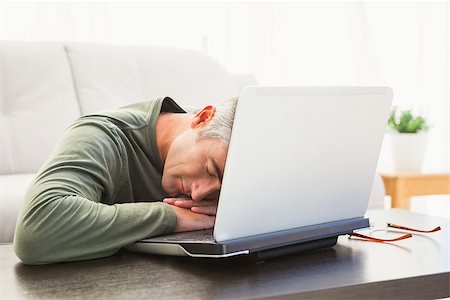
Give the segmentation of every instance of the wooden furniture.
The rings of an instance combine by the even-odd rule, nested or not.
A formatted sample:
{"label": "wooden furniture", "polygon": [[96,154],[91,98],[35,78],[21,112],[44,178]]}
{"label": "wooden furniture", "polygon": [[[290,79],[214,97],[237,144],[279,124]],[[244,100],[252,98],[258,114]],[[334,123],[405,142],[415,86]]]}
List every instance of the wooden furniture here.
{"label": "wooden furniture", "polygon": [[[337,245],[331,248],[311,251],[254,263],[242,258],[232,258],[222,260],[156,256],[136,254],[123,250],[111,257],[89,261],[38,266],[24,266],[14,254],[12,245],[0,245],[0,287],[2,299],[59,299],[66,298],[89,299],[223,299],[262,298],[282,299],[315,298],[345,299],[384,298],[392,299],[443,298],[449,296],[450,267],[449,262],[449,220],[409,212],[404,210],[395,209],[387,211],[382,210],[369,212],[368,216],[377,228],[384,228],[387,221],[411,227],[426,229],[441,226],[443,230],[429,234],[417,234],[412,238],[395,243],[376,243],[340,237]],[[366,234],[400,234],[371,228],[359,232]]]}
{"label": "wooden furniture", "polygon": [[410,209],[410,197],[414,196],[427,195],[450,194],[450,174],[403,174],[382,174],[383,181],[385,186],[386,194],[391,196],[392,202],[392,208],[399,208]]}

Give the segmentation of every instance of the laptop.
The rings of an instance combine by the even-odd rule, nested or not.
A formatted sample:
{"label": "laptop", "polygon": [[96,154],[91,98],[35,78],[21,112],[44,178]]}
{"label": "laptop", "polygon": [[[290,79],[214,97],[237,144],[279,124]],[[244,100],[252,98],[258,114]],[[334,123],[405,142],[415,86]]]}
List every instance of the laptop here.
{"label": "laptop", "polygon": [[368,204],[392,99],[392,89],[388,87],[274,87],[253,86],[245,88],[239,96],[224,173],[214,229],[173,234],[141,240],[127,247],[132,251],[156,254],[212,258],[220,258],[243,255],[259,260],[290,253],[335,245],[338,237],[369,226],[369,220],[364,217]]}

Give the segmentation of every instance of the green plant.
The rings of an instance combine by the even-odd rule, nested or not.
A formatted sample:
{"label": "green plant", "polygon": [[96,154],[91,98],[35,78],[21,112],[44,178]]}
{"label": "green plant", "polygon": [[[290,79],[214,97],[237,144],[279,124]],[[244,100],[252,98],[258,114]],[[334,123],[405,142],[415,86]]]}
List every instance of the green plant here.
{"label": "green plant", "polygon": [[418,133],[429,129],[426,119],[419,115],[415,116],[410,110],[401,111],[398,115],[396,107],[394,107],[391,112],[390,116],[388,120],[388,126],[393,130],[400,133]]}

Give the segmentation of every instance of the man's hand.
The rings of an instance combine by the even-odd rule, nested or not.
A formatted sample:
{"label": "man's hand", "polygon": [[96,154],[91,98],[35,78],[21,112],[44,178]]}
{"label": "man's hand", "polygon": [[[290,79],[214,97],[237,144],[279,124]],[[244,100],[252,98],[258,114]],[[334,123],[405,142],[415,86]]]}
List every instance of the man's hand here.
{"label": "man's hand", "polygon": [[183,208],[173,205],[171,205],[175,212],[177,217],[177,224],[174,232],[179,232],[210,229],[213,228],[215,220],[215,216],[212,216],[204,214],[195,213],[190,210],[191,209]]}
{"label": "man's hand", "polygon": [[188,198],[165,198],[163,201],[168,204],[182,208],[189,209],[193,212],[199,214],[203,214],[213,216],[215,216],[217,212],[218,199],[212,200],[208,200],[194,201]]}

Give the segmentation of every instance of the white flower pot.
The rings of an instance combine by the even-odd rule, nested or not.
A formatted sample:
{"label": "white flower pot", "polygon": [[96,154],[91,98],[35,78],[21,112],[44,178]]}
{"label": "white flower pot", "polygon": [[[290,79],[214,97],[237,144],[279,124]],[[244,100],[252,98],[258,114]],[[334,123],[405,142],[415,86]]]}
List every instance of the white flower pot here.
{"label": "white flower pot", "polygon": [[426,152],[428,136],[426,132],[414,134],[415,133],[400,133],[393,132],[389,133],[393,160],[394,168],[396,172],[401,172],[416,173],[421,171]]}

